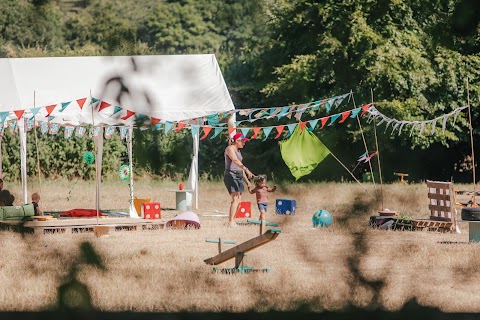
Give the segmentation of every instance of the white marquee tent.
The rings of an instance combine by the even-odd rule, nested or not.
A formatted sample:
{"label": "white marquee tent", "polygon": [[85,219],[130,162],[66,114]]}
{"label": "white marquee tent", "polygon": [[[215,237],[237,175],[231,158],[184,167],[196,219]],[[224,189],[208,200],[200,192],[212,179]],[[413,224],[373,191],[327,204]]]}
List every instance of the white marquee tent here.
{"label": "white marquee tent", "polygon": [[[27,203],[26,169],[26,119],[33,119],[37,122],[46,120],[63,125],[94,125],[99,126],[116,125],[129,126],[129,143],[128,148],[131,167],[131,135],[136,117],[128,117],[128,112],[143,115],[163,121],[177,121],[201,117],[216,113],[233,110],[234,106],[228,91],[218,64],[214,55],[153,55],[151,56],[79,57],[20,58],[0,59],[0,115],[3,120],[18,119],[20,139],[23,197]],[[194,139],[194,155],[189,180],[195,196],[195,207],[198,206],[198,134]],[[101,164],[103,144],[103,134],[99,134],[96,141],[98,149],[97,160],[97,174],[101,173]],[[122,111],[112,117],[112,108],[119,106]],[[100,190],[98,177],[97,190],[97,209],[99,205]],[[101,108],[92,101],[107,102]],[[133,201],[133,177],[131,177],[131,196]]]}

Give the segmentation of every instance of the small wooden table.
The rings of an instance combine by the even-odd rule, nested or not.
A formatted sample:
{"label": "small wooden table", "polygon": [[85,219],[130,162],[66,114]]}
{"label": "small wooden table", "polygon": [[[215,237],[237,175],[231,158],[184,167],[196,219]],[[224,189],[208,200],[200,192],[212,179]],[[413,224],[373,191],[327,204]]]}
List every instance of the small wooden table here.
{"label": "small wooden table", "polygon": [[404,181],[404,177],[408,177],[408,174],[402,173],[394,173],[394,175],[402,177],[401,178],[400,183],[407,185],[408,183],[405,179]]}
{"label": "small wooden table", "polygon": [[171,192],[175,192],[176,194],[176,210],[181,211],[186,211],[191,204],[188,204],[187,201],[187,193],[193,193],[193,190],[183,189],[185,190],[168,190]]}

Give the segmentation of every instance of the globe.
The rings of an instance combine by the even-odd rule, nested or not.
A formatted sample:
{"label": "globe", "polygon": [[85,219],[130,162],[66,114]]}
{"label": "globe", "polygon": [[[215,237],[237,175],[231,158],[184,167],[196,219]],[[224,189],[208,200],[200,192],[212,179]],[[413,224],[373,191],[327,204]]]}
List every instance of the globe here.
{"label": "globe", "polygon": [[314,213],[314,214],[312,218],[313,226],[316,227],[327,227],[331,225],[332,223],[332,216],[328,211],[324,210],[319,210]]}

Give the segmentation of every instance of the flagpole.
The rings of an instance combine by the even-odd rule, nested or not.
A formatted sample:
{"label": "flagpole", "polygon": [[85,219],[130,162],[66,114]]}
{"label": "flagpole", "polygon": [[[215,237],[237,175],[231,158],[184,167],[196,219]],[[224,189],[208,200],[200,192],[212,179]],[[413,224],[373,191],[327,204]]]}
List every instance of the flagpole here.
{"label": "flagpole", "polygon": [[[97,144],[95,140],[95,132],[94,127],[95,129],[94,120],[94,107],[92,103],[91,102],[91,108],[93,137],[91,138],[94,140],[95,152],[95,167],[96,175],[95,173],[96,188],[96,192],[95,197],[96,201],[96,217],[97,225],[99,225],[99,190],[98,173],[98,169],[97,164],[98,160],[97,158],[98,154],[97,150]],[[90,101],[92,102],[92,94],[90,89]]]}
{"label": "flagpole", "polygon": [[477,205],[476,204],[475,198],[476,190],[476,182],[475,167],[474,152],[473,135],[473,131],[471,115],[471,110],[469,94],[469,81],[468,76],[466,80],[467,100],[468,109],[469,121],[469,128],[470,132],[471,148],[472,153],[471,156],[472,163],[473,179],[473,206]]}
{"label": "flagpole", "polygon": [[[377,158],[379,173],[380,184],[381,198],[381,209],[383,212],[384,207],[383,198],[383,184],[381,167],[380,160],[380,156],[379,151],[377,134],[376,129],[376,120],[375,118],[373,119],[374,123],[374,133],[376,146]],[[373,91],[371,88],[371,100],[372,106],[374,102],[373,95]]]}
{"label": "flagpole", "polygon": [[366,192],[376,201],[377,199],[367,190],[353,174],[352,172],[348,170],[348,168],[333,154],[330,150],[330,154],[345,168],[355,180],[364,190]]}
{"label": "flagpole", "polygon": [[[368,149],[366,142],[365,136],[364,135],[362,126],[359,118],[357,113],[356,117],[360,128],[360,129],[364,145],[367,155],[369,154]],[[375,180],[374,176],[373,171],[372,165],[370,159],[369,161],[369,165],[372,178],[372,181],[374,185],[374,190],[376,189]],[[354,107],[356,110],[356,105],[353,94],[353,92],[351,89],[352,102],[353,101]],[[358,165],[360,163],[357,163],[357,167]]]}
{"label": "flagpole", "polygon": [[[34,126],[35,143],[36,147],[37,165],[38,177],[39,178],[40,194],[43,194],[41,178],[39,154],[38,141],[37,135],[35,115],[33,117],[34,123],[33,128]],[[36,93],[34,90],[33,105],[35,109],[36,107]],[[46,206],[46,199],[43,200],[44,205],[44,209]]]}

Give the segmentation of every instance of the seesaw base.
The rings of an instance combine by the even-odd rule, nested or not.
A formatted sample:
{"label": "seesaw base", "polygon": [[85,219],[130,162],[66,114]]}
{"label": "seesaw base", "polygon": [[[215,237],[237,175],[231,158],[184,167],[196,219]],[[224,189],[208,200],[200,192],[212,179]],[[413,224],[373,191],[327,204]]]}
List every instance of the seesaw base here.
{"label": "seesaw base", "polygon": [[270,271],[270,269],[268,268],[257,269],[246,266],[240,266],[237,268],[220,268],[214,267],[213,270],[214,272],[228,274],[246,274],[256,272],[261,272],[265,273]]}

